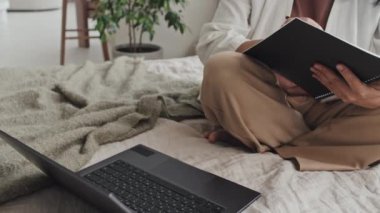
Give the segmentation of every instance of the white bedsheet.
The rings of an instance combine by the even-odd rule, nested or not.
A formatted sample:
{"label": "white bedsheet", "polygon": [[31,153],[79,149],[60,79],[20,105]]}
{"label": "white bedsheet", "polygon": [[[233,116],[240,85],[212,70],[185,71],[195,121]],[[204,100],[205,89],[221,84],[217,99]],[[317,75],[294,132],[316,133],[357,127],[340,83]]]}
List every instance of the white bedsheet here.
{"label": "white bedsheet", "polygon": [[[271,153],[263,154],[253,154],[238,148],[210,144],[203,138],[201,133],[188,125],[164,119],[160,119],[155,129],[128,140],[103,146],[93,157],[89,164],[97,162],[137,144],[143,144],[179,159],[185,162],[258,191],[262,193],[262,197],[250,206],[245,212],[289,212],[293,213],[302,212],[380,212],[380,167],[378,166],[372,169],[352,172],[297,172],[292,164]],[[41,212],[94,212],[95,210],[57,187],[53,187],[9,203],[0,208],[0,212]]]}
{"label": "white bedsheet", "polygon": [[293,213],[302,212],[336,212],[380,212],[380,166],[367,170],[351,172],[297,172],[291,162],[282,160],[279,156],[270,153],[262,154],[253,154],[238,148],[210,144],[203,138],[201,133],[186,125],[167,120],[161,119],[156,129],[125,142],[102,149],[90,163],[93,163],[105,156],[130,147],[141,142],[146,145],[195,166],[238,183],[262,193],[262,197],[244,212],[289,212]]}
{"label": "white bedsheet", "polygon": [[[380,212],[380,166],[367,170],[351,172],[297,172],[291,162],[283,160],[275,154],[268,153],[264,154],[253,154],[238,148],[210,144],[203,138],[199,127],[206,128],[205,121],[187,121],[186,124],[163,119],[159,119],[157,126],[152,130],[128,140],[103,146],[92,158],[89,164],[97,162],[137,144],[143,144],[179,159],[190,164],[258,191],[262,193],[262,197],[249,207],[245,212],[289,212],[293,213],[302,212],[361,212]],[[97,212],[93,208],[62,189],[55,186],[24,197],[0,206],[0,212],[18,213],[23,212],[68,212],[72,213],[81,212]],[[202,78],[202,66],[196,56],[182,59],[154,61],[150,66],[150,72],[162,72],[163,76],[174,78]]]}

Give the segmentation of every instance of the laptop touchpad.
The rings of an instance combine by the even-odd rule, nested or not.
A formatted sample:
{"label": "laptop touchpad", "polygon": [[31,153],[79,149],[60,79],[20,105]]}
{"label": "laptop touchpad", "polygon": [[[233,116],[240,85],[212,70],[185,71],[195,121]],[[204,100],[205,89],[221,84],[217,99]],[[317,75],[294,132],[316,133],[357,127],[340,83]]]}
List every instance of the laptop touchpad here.
{"label": "laptop touchpad", "polygon": [[158,176],[168,181],[181,186],[187,188],[192,191],[197,191],[202,189],[202,185],[212,180],[213,176],[207,173],[192,167],[179,161],[169,160],[165,162],[152,169],[152,172]]}

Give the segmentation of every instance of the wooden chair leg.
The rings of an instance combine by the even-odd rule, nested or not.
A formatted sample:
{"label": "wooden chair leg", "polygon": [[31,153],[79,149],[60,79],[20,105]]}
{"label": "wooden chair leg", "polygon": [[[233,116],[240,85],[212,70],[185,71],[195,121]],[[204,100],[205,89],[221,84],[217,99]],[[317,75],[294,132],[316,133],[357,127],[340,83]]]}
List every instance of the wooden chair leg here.
{"label": "wooden chair leg", "polygon": [[64,65],[65,61],[65,50],[66,34],[66,30],[67,12],[67,8],[68,0],[63,0],[62,12],[61,29],[61,45],[60,60],[60,64],[63,65]]}
{"label": "wooden chair leg", "polygon": [[111,60],[110,59],[108,48],[108,46],[107,42],[105,42],[101,41],[102,48],[104,60],[107,61]]}
{"label": "wooden chair leg", "polygon": [[76,8],[77,28],[81,30],[77,32],[79,33],[78,34],[79,40],[78,38],[79,46],[80,47],[88,48],[90,44],[89,39],[86,39],[89,37],[88,20],[88,11],[87,13],[88,8],[86,0],[75,0]]}
{"label": "wooden chair leg", "polygon": [[[85,0],[75,0],[77,13],[77,18],[78,30],[69,30],[70,31],[77,31],[78,35],[79,46],[84,47],[89,47],[89,42],[90,38],[94,38],[89,36],[88,22],[88,17],[89,13],[88,11],[88,7],[85,3]],[[64,66],[65,60],[65,53],[66,39],[74,39],[71,37],[66,37],[66,32],[69,31],[66,29],[67,23],[67,16],[68,0],[63,0],[62,12],[61,29],[61,43],[60,60],[60,64]],[[101,42],[104,60],[106,61],[110,60],[110,54],[109,56],[108,46],[107,42]]]}

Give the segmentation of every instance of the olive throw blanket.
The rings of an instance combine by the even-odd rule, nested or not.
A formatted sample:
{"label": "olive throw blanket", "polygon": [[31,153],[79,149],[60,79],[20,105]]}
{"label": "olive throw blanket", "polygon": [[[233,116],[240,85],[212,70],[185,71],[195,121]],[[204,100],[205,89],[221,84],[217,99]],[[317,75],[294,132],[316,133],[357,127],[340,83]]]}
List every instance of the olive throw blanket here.
{"label": "olive throw blanket", "polygon": [[[190,78],[170,78],[159,73],[148,72],[146,63],[142,60],[122,57],[112,63],[96,64],[88,62],[82,66],[71,65],[46,69],[27,70],[23,69],[0,69],[0,129],[12,135],[73,171],[79,170],[93,155],[100,145],[123,140],[153,128],[158,117],[164,117],[174,119],[190,118],[203,116],[197,98],[200,79]],[[35,167],[4,142],[0,140],[0,203],[37,190],[49,183],[48,178]]]}

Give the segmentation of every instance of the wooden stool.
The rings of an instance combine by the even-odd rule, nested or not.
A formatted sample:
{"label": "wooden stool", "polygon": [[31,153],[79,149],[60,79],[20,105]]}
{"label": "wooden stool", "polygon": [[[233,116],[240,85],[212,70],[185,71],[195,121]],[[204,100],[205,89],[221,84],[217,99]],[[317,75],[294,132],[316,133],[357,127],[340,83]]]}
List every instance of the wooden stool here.
{"label": "wooden stool", "polygon": [[[67,10],[68,0],[63,0],[62,13],[61,39],[61,43],[60,64],[64,66],[65,58],[65,50],[66,40],[78,39],[79,45],[81,47],[89,47],[89,40],[94,38],[99,39],[101,38],[98,36],[90,36],[89,33],[91,31],[97,31],[94,29],[88,29],[88,19],[91,18],[91,13],[95,12],[95,4],[88,0],[75,0],[76,5],[77,23],[78,26],[77,29],[66,29],[67,19]],[[109,60],[109,56],[107,44],[106,42],[102,42],[102,46],[103,56],[105,61]],[[77,32],[77,36],[66,36],[66,32]]]}

